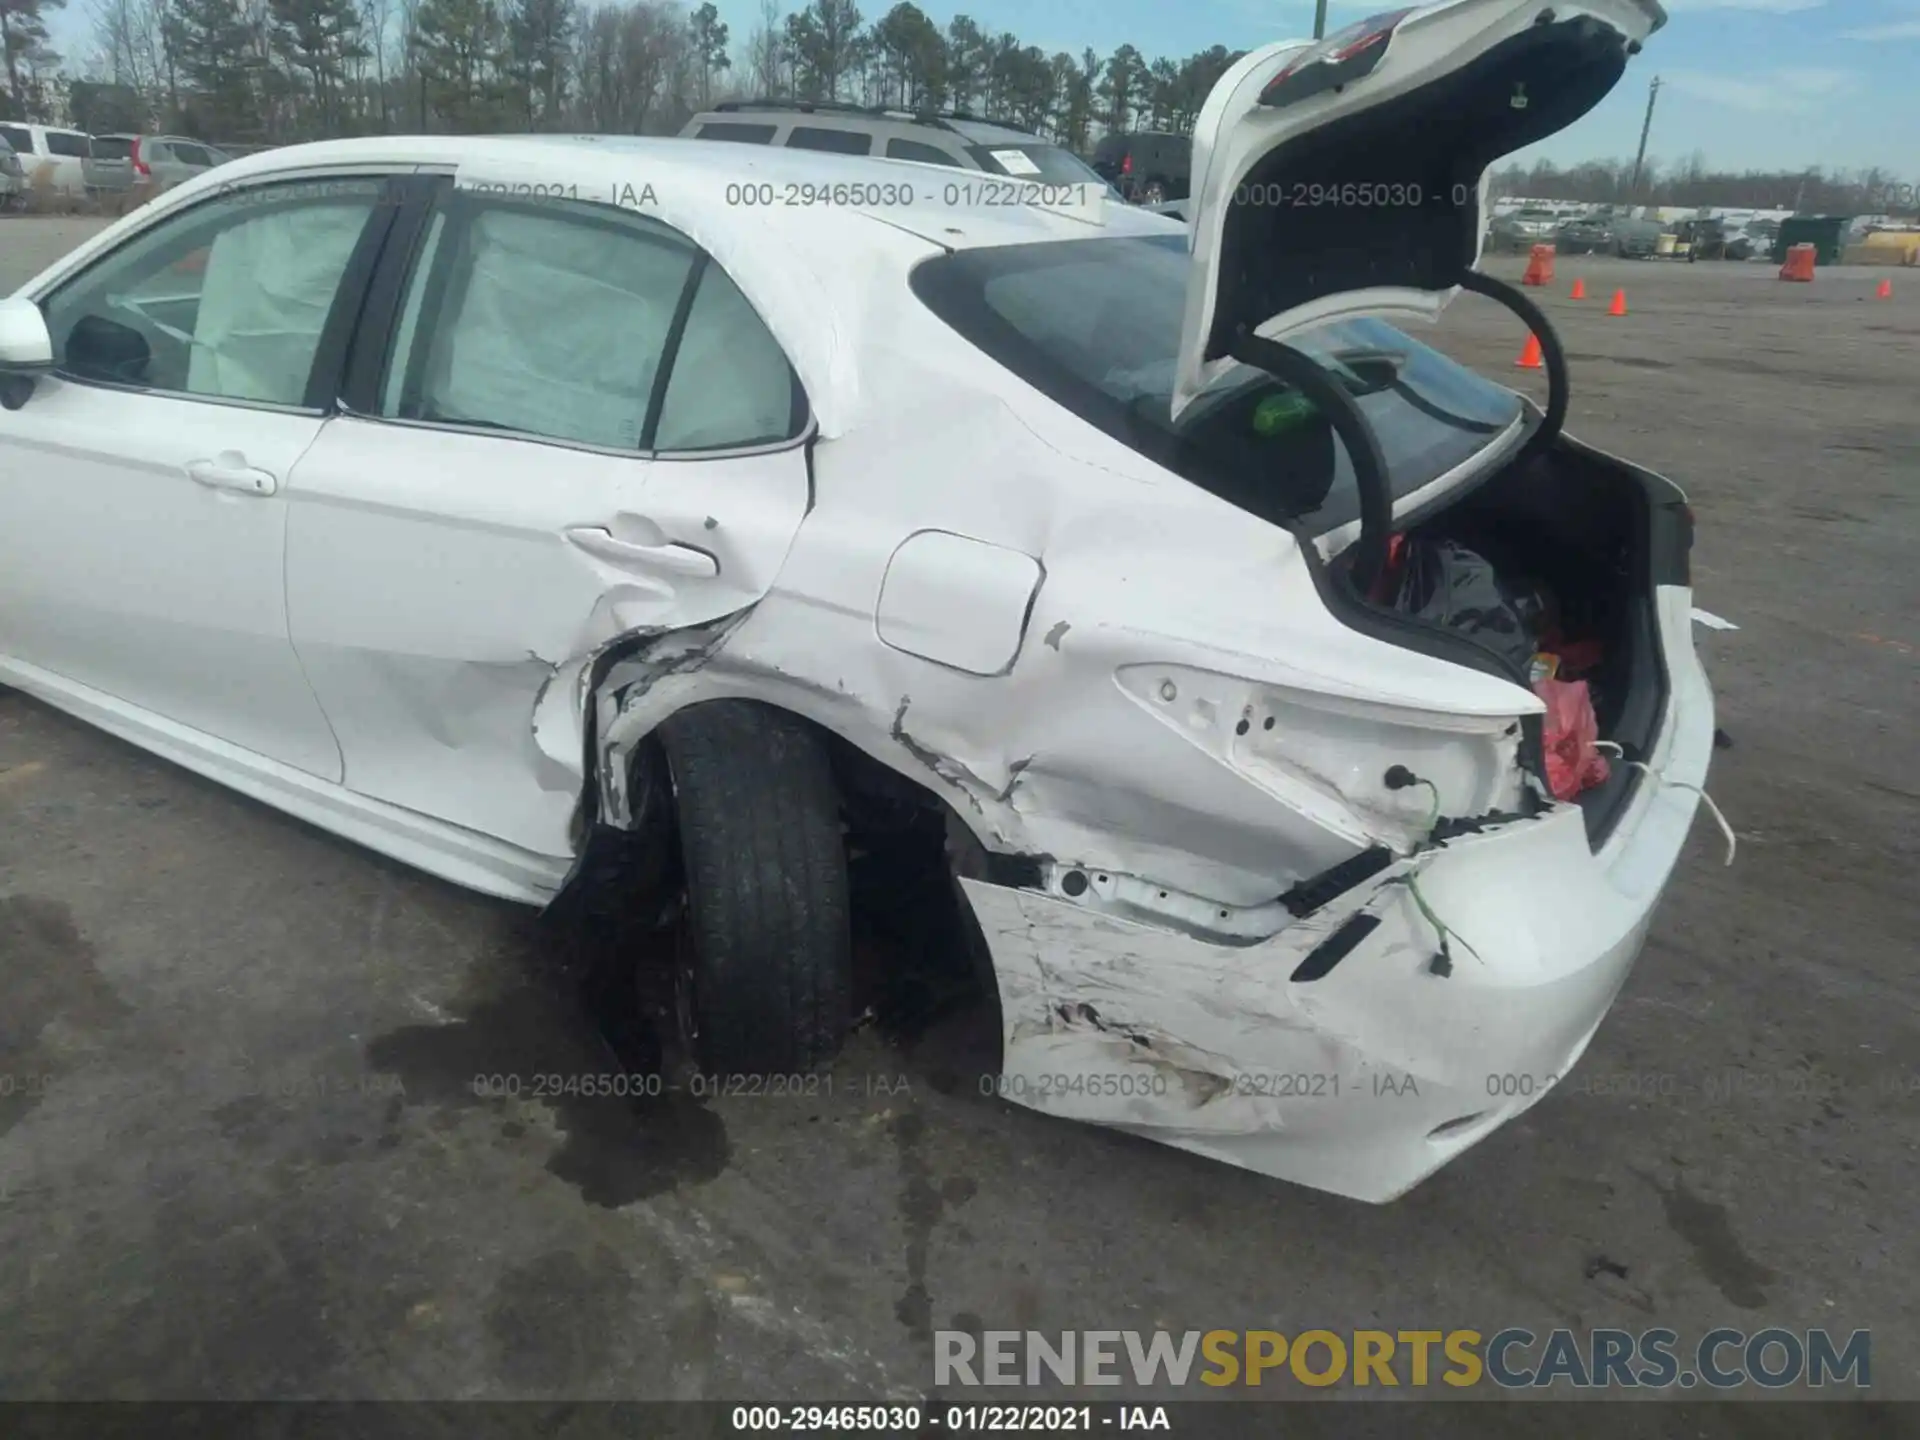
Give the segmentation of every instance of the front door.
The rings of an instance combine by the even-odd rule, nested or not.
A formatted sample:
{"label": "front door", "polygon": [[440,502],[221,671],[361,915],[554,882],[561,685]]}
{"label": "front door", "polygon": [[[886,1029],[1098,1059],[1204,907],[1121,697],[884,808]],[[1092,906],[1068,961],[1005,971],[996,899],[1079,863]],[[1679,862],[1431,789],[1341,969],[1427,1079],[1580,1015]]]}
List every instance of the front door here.
{"label": "front door", "polygon": [[295,465],[325,427],[326,378],[355,295],[350,274],[368,262],[390,211],[380,204],[385,182],[375,179],[261,184],[160,219],[41,297],[58,364],[20,409],[0,414],[0,655],[56,700],[134,725],[170,722],[331,781],[340,776],[339,752],[290,644],[285,600],[286,484]]}

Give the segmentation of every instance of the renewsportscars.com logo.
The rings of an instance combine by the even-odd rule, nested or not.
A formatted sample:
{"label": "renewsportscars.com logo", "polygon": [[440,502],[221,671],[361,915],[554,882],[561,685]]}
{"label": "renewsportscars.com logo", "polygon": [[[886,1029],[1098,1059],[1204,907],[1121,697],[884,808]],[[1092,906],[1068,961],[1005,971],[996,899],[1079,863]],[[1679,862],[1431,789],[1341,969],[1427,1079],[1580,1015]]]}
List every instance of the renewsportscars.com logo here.
{"label": "renewsportscars.com logo", "polygon": [[1290,1335],[1276,1331],[1033,1331],[935,1332],[935,1387],[1067,1385],[1257,1387],[1265,1386],[1466,1387],[1605,1389],[1782,1388],[1791,1386],[1871,1388],[1871,1331],[1853,1330],[1841,1341],[1826,1329],[1711,1330],[1689,1347],[1673,1329],[1532,1332],[1516,1326],[1485,1335],[1478,1330],[1309,1330]]}

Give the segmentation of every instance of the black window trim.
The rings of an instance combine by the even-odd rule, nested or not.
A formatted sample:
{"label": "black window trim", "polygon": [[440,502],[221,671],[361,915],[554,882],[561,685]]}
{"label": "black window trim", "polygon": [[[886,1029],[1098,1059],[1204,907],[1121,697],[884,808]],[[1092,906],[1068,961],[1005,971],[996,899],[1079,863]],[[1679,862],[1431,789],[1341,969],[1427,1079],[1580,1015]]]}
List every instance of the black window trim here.
{"label": "black window trim", "polygon": [[[396,209],[390,198],[376,199],[348,260],[319,339],[300,405],[186,391],[78,375],[61,368],[52,372],[61,382],[100,390],[289,415],[324,418],[333,413],[346,346],[364,301]],[[131,244],[176,221],[221,204],[238,191],[222,191],[154,215],[150,222],[77,268],[56,276],[47,288],[31,297],[44,313],[49,300],[84,279]],[[386,185],[389,196],[410,177],[412,166],[344,171],[280,172],[251,178],[240,189],[254,191],[302,184],[377,181]],[[309,202],[296,198],[262,208],[292,208]]]}
{"label": "black window trim", "polygon": [[[363,297],[339,386],[338,412],[371,423],[470,435],[500,441],[573,450],[626,460],[693,461],[761,456],[810,445],[817,434],[817,421],[799,374],[776,337],[772,337],[787,361],[792,390],[790,436],[781,440],[723,447],[658,450],[651,447],[700,278],[711,265],[711,255],[684,233],[660,220],[695,253],[665,344],[641,435],[642,446],[622,447],[457,422],[381,415],[381,400],[394,358],[402,310],[435,215],[452,213],[446,207],[452,197],[487,206],[550,214],[553,203],[458,189],[450,173],[428,173],[413,177],[417,189],[403,208]],[[634,212],[584,201],[566,205],[580,220],[628,235],[636,233],[621,218]],[[416,338],[440,304],[452,266],[441,265],[427,281],[437,292],[423,296]],[[414,358],[423,361],[427,350],[416,343]]]}

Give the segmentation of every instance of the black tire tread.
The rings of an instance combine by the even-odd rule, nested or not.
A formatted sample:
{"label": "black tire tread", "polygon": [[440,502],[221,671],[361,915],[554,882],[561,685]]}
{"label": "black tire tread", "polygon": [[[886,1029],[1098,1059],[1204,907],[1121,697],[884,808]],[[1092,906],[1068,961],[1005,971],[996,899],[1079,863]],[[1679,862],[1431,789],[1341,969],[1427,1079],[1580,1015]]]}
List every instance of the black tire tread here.
{"label": "black tire tread", "polygon": [[666,720],[658,732],[671,771],[698,973],[699,1061],[716,1074],[803,1074],[834,1058],[850,1025],[851,951],[847,868],[838,794],[825,744],[804,722],[779,710],[740,699],[698,704]]}

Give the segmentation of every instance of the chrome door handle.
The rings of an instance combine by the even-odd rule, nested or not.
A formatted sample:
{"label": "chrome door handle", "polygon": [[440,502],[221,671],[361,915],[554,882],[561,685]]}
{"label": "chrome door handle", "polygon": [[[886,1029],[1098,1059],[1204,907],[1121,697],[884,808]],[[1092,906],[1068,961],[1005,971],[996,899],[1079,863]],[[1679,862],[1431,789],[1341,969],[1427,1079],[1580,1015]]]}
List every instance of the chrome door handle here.
{"label": "chrome door handle", "polygon": [[187,475],[197,483],[211,488],[258,496],[270,496],[276,494],[278,486],[276,477],[269,472],[245,465],[243,457],[229,453],[212,460],[202,459],[188,462],[184,468]]}
{"label": "chrome door handle", "polygon": [[693,547],[675,543],[644,545],[619,539],[602,527],[572,527],[565,532],[568,540],[586,552],[609,562],[700,578],[718,576],[718,562],[711,554]]}

